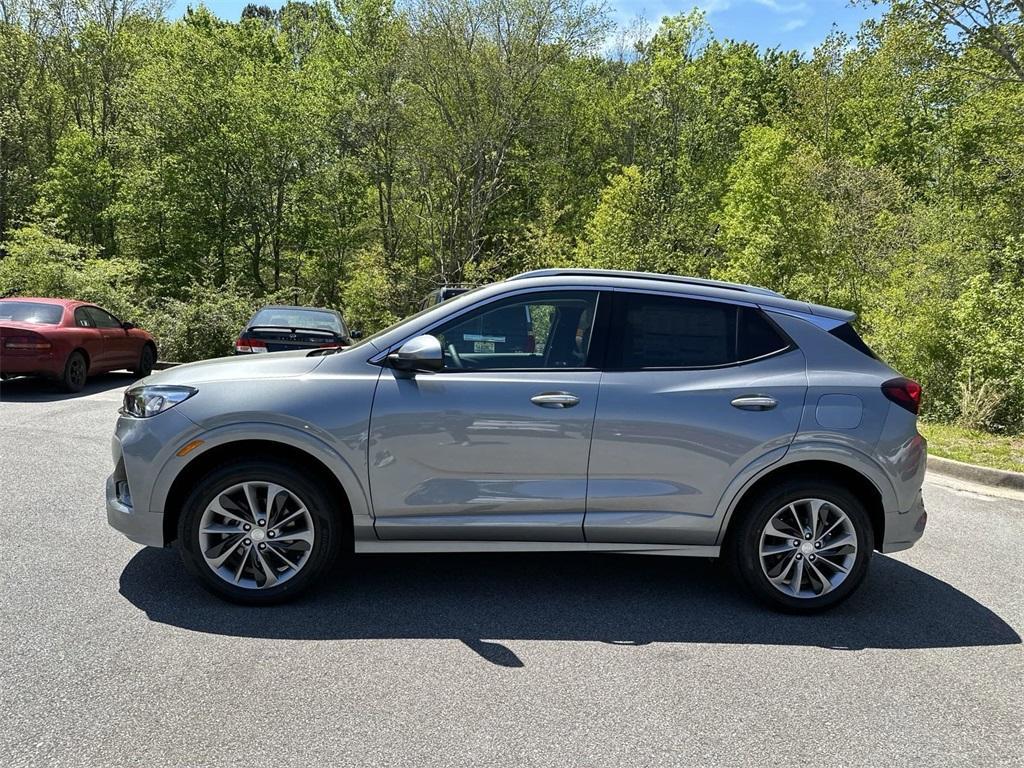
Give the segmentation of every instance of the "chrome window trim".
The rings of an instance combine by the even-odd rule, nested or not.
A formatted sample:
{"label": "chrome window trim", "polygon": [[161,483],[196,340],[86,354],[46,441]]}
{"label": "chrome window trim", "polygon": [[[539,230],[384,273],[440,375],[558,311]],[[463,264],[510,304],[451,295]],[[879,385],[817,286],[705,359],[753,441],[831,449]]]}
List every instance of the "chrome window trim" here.
{"label": "chrome window trim", "polygon": [[582,285],[578,284],[569,286],[539,286],[510,290],[482,300],[411,333],[392,345],[369,358],[367,362],[384,367],[387,356],[412,338],[429,333],[434,329],[454,319],[488,304],[504,300],[511,297],[533,293],[548,293],[567,290],[616,293],[633,293],[662,296],[736,306],[741,306],[760,311],[788,345],[783,348],[755,358],[709,366],[657,367],[635,368],[588,367],[566,368],[524,368],[443,370],[435,373],[484,373],[488,372],[507,373],[511,372],[582,371],[634,372],[643,371],[684,371],[717,370],[742,366],[766,360],[799,349],[790,337],[768,316],[771,311],[807,320],[826,331],[843,323],[840,321],[793,311],[763,306],[754,299],[714,297],[657,287],[650,288]]}

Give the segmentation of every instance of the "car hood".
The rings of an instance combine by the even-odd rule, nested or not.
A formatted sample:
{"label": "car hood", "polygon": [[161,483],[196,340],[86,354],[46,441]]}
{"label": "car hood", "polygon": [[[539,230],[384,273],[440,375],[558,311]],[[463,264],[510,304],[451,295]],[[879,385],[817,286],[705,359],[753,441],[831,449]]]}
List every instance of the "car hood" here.
{"label": "car hood", "polygon": [[297,377],[307,374],[319,366],[325,358],[321,356],[310,357],[308,350],[291,351],[219,358],[180,365],[155,373],[144,380],[144,384],[179,385],[190,385],[206,382]]}

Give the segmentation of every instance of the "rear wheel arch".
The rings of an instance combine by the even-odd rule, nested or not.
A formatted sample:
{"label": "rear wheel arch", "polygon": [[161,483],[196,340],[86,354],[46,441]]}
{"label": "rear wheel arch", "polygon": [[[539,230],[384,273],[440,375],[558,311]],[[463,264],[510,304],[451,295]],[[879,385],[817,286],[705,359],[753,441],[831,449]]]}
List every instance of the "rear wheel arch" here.
{"label": "rear wheel arch", "polygon": [[728,545],[730,538],[737,530],[739,521],[748,513],[753,502],[774,488],[792,481],[804,481],[814,484],[828,484],[847,489],[864,505],[871,522],[874,548],[879,550],[884,539],[885,523],[883,496],[876,484],[865,474],[847,465],[827,460],[800,460],[769,470],[744,489],[732,507],[731,513],[725,523],[724,534],[720,537],[722,545]]}
{"label": "rear wheel arch", "polygon": [[342,548],[351,548],[353,539],[353,517],[349,494],[336,474],[325,464],[313,454],[288,444],[271,440],[245,439],[220,444],[198,455],[178,473],[171,485],[164,504],[163,529],[165,546],[177,539],[179,522],[185,502],[193,489],[207,474],[228,464],[245,461],[261,461],[284,464],[311,476],[336,500],[336,509],[342,523]]}
{"label": "rear wheel arch", "polygon": [[87,371],[90,369],[92,364],[91,357],[86,349],[81,346],[74,346],[68,353],[68,358],[76,352],[82,355],[85,360]]}

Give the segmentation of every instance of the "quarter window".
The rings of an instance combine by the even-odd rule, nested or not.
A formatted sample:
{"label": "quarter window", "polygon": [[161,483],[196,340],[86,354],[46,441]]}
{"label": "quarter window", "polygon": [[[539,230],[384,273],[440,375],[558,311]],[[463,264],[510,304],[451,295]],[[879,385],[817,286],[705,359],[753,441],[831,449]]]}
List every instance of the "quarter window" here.
{"label": "quarter window", "polygon": [[469,312],[439,327],[433,333],[440,341],[444,354],[445,370],[488,370],[574,368],[586,367],[598,294],[586,290],[528,294],[495,302]]}
{"label": "quarter window", "polygon": [[755,359],[786,348],[789,344],[757,309],[726,303],[638,293],[619,293],[612,323],[610,354],[610,367],[621,369],[664,368],[698,368],[728,365]]}

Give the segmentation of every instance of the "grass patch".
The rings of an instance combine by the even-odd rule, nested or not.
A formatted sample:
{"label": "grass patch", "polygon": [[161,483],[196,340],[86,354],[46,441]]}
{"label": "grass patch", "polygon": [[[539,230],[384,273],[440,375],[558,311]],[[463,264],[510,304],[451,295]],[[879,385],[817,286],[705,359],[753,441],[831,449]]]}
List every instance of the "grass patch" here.
{"label": "grass patch", "polygon": [[933,455],[978,465],[1020,472],[1024,472],[1024,435],[997,435],[947,424],[928,422],[919,422],[919,431],[927,438],[929,451]]}

